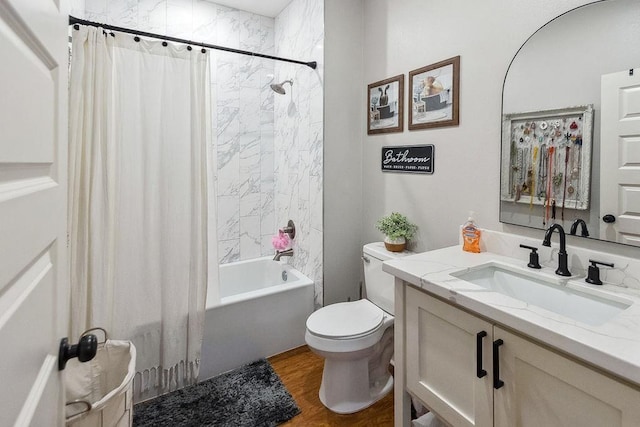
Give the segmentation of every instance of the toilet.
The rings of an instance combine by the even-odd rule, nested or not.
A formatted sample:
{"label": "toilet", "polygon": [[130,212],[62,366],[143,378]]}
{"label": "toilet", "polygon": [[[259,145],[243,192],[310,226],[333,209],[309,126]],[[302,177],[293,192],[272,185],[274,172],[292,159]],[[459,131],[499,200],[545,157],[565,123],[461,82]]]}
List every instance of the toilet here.
{"label": "toilet", "polygon": [[308,317],[306,324],[305,342],[313,352],[325,358],[323,374],[319,395],[321,402],[331,411],[341,414],[353,413],[366,408],[385,396],[393,387],[393,379],[388,369],[393,353],[394,276],[382,271],[382,261],[410,255],[408,251],[398,253],[387,251],[382,241],[368,244],[363,247],[363,257],[366,298],[357,301],[332,304],[317,310]]}

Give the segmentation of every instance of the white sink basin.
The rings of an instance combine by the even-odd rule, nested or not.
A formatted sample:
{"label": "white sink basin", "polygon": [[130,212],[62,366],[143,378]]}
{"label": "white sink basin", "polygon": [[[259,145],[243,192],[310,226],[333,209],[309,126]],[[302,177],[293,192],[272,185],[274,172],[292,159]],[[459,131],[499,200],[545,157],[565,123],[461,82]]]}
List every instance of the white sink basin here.
{"label": "white sink basin", "polygon": [[481,287],[513,298],[580,322],[595,326],[603,324],[630,306],[632,302],[626,302],[594,290],[583,291],[566,286],[567,279],[548,278],[538,272],[524,270],[504,264],[493,262],[450,274],[453,276]]}

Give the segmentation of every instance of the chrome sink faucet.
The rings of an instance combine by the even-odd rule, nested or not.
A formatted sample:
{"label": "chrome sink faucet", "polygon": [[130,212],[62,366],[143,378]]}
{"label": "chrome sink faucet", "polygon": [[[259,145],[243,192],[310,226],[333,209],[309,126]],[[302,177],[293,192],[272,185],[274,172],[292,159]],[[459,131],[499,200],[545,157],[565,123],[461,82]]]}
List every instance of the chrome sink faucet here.
{"label": "chrome sink faucet", "polygon": [[562,276],[572,276],[568,269],[567,262],[568,258],[566,250],[566,237],[565,232],[562,226],[558,224],[552,224],[546,231],[542,245],[549,247],[551,246],[550,240],[554,230],[558,230],[560,237],[560,247],[558,255],[558,267],[555,273]]}
{"label": "chrome sink faucet", "polygon": [[281,251],[277,250],[273,258],[274,261],[280,261],[280,258],[284,256],[288,256],[289,257],[293,256],[293,250],[294,249],[290,248],[283,251]]}

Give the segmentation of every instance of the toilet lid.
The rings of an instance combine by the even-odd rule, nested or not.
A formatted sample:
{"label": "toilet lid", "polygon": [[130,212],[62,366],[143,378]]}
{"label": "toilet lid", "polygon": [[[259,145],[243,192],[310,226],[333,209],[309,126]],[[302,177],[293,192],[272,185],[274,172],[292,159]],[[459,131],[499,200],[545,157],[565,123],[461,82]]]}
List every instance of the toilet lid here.
{"label": "toilet lid", "polygon": [[376,329],[382,324],[384,315],[383,311],[368,300],[361,300],[353,302],[338,303],[326,306],[316,311],[309,316],[306,323],[307,329],[315,335],[333,339],[342,338],[347,338],[368,333]]}

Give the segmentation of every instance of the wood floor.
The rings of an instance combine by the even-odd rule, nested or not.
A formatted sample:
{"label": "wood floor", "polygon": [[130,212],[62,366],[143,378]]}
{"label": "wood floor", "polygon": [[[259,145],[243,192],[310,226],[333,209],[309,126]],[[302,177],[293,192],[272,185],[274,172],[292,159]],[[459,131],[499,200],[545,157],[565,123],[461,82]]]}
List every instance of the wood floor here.
{"label": "wood floor", "polygon": [[319,400],[318,393],[322,377],[323,359],[311,352],[307,345],[272,357],[268,359],[285,386],[292,395],[302,412],[288,422],[281,425],[288,427],[293,426],[361,426],[373,427],[378,426],[393,426],[393,396],[392,392],[372,406],[355,414],[345,415],[336,414],[327,409]]}

